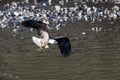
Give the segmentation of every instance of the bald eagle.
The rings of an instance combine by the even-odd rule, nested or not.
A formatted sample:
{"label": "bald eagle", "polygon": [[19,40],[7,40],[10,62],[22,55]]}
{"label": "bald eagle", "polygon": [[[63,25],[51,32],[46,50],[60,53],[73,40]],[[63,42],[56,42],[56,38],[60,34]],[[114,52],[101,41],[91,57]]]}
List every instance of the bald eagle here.
{"label": "bald eagle", "polygon": [[[34,36],[32,37],[33,43],[35,43],[38,47],[43,48],[43,47],[46,48],[47,46],[47,49],[49,44],[54,44],[58,45],[58,47],[63,57],[69,56],[71,52],[71,45],[70,40],[67,36],[63,36],[52,38],[49,37],[48,39],[48,37],[49,35],[47,29],[46,24],[41,21],[31,20],[24,20],[26,21],[22,21],[22,23],[21,23],[23,27],[27,27],[32,28],[37,30],[39,36],[43,36],[40,38]],[[42,44],[45,43],[44,45]],[[42,30],[42,34],[41,32]],[[48,43],[47,41],[48,40]]]}
{"label": "bald eagle", "polygon": [[[55,44],[59,46],[58,47],[63,57],[66,57],[70,55],[71,53],[71,46],[70,39],[69,38],[65,36],[60,36],[62,37],[58,37],[49,39],[49,44],[52,45],[54,44],[55,46]],[[33,43],[35,43],[38,47],[39,45],[39,44],[42,39],[34,36],[32,37]],[[47,44],[46,47],[48,46]]]}

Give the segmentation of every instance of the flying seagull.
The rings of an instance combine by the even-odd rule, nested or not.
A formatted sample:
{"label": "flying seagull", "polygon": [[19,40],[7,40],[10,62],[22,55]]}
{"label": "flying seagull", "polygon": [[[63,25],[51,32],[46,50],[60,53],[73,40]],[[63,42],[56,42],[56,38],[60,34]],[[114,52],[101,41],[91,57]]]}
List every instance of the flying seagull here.
{"label": "flying seagull", "polygon": [[[57,37],[55,38],[49,39],[49,44],[52,45],[54,44],[55,46],[55,44],[59,46],[58,47],[63,57],[66,57],[70,55],[71,53],[71,46],[70,39],[68,37],[64,36],[59,36],[61,37]],[[34,36],[32,37],[33,43],[35,43],[38,47],[39,45],[39,44],[42,39]],[[48,48],[48,45],[44,46]]]}

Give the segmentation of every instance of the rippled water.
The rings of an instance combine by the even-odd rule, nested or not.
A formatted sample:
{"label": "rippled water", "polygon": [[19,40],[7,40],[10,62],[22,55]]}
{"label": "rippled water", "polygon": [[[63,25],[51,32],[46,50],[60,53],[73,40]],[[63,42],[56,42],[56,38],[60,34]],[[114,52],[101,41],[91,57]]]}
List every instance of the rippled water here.
{"label": "rippled water", "polygon": [[[0,30],[0,37],[1,35],[0,42],[0,46],[2,46],[0,49],[0,80],[69,80],[80,80],[78,79],[85,80],[119,80],[120,78],[120,38],[119,33],[120,35],[120,30],[119,25],[114,24],[109,27],[108,24],[103,26],[106,26],[107,28],[104,27],[101,32],[95,32],[91,30],[90,26],[96,26],[92,24],[91,23],[88,27],[88,23],[81,22],[83,23],[68,24],[69,28],[64,29],[59,31],[51,31],[52,34],[58,36],[56,35],[61,35],[68,34],[71,40],[72,48],[72,53],[69,57],[65,58],[61,57],[61,55],[57,47],[58,46],[50,46],[50,49],[47,49],[41,52],[36,52],[37,47],[32,43],[31,36],[35,34],[34,33],[27,31],[29,32],[21,32],[19,36],[13,37],[11,38],[8,33],[3,30]],[[23,36],[24,38],[22,39],[19,37]],[[82,32],[84,32],[87,34],[82,34]]]}
{"label": "rippled water", "polygon": [[[68,34],[71,40],[72,48],[72,53],[69,57],[65,58],[61,57],[61,55],[57,47],[58,46],[52,45],[51,44],[50,49],[47,49],[41,52],[36,51],[37,47],[32,43],[31,36],[36,34],[35,32],[25,31],[26,32],[21,32],[16,36],[14,37],[10,35],[8,31],[4,29],[2,31],[0,28],[0,76],[0,80],[119,80],[120,78],[120,35],[119,37],[120,31],[120,25],[119,21],[111,25],[109,21],[106,21],[104,25],[102,22],[95,23],[97,24],[93,24],[82,22],[76,22],[73,24],[69,23],[65,29],[57,31],[50,31],[51,34],[55,36],[63,35]],[[100,27],[103,29],[102,30],[98,32],[94,31],[91,30],[92,27]],[[84,32],[86,34],[81,34]]]}

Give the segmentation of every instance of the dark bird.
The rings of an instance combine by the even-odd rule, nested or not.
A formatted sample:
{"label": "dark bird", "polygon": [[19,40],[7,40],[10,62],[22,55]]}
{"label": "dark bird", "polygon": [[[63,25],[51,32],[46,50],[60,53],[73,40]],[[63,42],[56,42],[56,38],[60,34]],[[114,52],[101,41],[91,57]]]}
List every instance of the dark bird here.
{"label": "dark bird", "polygon": [[38,21],[30,19],[31,20],[26,20],[21,22],[21,24],[23,27],[27,27],[32,28],[36,30],[39,36],[41,35],[40,30],[48,31],[47,30],[47,28],[46,24],[41,21]]}
{"label": "dark bird", "polygon": [[64,36],[60,37],[57,37],[49,40],[49,43],[52,44],[57,44],[59,47],[59,49],[63,57],[64,56],[65,57],[70,55],[71,53],[71,46],[70,39],[68,37]]}

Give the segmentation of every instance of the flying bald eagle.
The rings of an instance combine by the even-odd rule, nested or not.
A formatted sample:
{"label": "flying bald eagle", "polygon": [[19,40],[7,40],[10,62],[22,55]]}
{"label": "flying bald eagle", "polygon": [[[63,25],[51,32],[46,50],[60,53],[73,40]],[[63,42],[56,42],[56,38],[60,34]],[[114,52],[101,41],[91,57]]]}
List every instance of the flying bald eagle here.
{"label": "flying bald eagle", "polygon": [[28,20],[22,21],[21,25],[24,27],[27,27],[32,28],[36,30],[39,36],[41,35],[40,30],[48,31],[47,30],[46,24],[41,21],[38,21],[30,19],[31,20]]}
{"label": "flying bald eagle", "polygon": [[[40,38],[34,36],[32,37],[33,43],[34,43],[41,48],[45,47],[46,48],[47,47],[48,49],[48,44],[57,44],[62,55],[63,56],[65,57],[70,55],[71,51],[71,46],[70,39],[68,37],[64,36],[53,38],[48,38],[49,34],[48,35],[46,24],[41,21],[31,20],[26,20],[21,23],[23,27],[27,27],[32,28],[37,30],[39,36],[43,36]],[[48,42],[45,41],[49,40],[48,41]],[[42,34],[41,32],[42,30]]]}
{"label": "flying bald eagle", "polygon": [[[63,57],[66,57],[70,55],[71,53],[71,46],[70,39],[69,38],[65,36],[60,36],[62,37],[58,37],[50,39],[49,40],[49,44],[53,45],[51,44],[57,44],[61,53]],[[39,45],[39,44],[42,39],[34,36],[32,37],[33,43],[35,43],[38,47]],[[46,47],[48,46],[47,44]]]}

